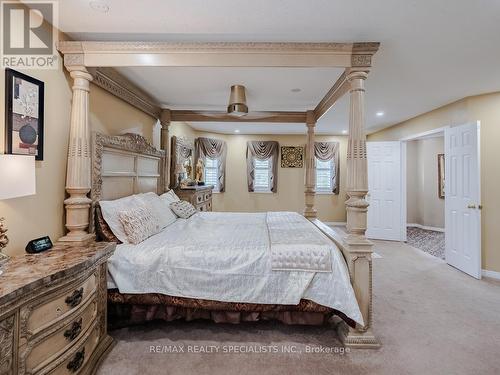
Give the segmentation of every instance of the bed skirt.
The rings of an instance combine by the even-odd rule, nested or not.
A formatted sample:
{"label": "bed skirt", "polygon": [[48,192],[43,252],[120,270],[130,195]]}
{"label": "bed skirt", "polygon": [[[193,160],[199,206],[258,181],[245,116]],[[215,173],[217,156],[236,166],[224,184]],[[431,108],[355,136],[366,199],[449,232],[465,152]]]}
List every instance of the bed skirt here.
{"label": "bed skirt", "polygon": [[298,305],[287,305],[240,303],[225,302],[169,296],[160,294],[122,294],[116,289],[108,290],[108,324],[110,329],[114,329],[155,320],[171,321],[181,319],[188,321],[199,319],[208,319],[218,323],[226,323],[237,324],[243,322],[253,322],[261,320],[277,320],[283,323],[293,325],[320,325],[327,324],[333,316],[339,316],[351,327],[355,327],[355,322],[340,312],[308,300],[301,300]]}

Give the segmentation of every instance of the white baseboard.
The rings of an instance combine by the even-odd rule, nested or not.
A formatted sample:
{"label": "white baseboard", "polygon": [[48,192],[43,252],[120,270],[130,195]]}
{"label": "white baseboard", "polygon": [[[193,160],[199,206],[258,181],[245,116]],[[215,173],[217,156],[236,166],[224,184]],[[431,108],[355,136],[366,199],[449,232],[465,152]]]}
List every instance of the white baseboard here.
{"label": "white baseboard", "polygon": [[325,224],[329,226],[344,226],[348,223],[344,222],[322,222]]}
{"label": "white baseboard", "polygon": [[492,271],[483,269],[482,272],[482,276],[485,277],[496,279],[500,280],[500,272]]}
{"label": "white baseboard", "polygon": [[420,224],[414,223],[409,223],[408,222],[407,227],[414,227],[419,228],[425,230],[435,231],[440,232],[445,232],[445,230],[446,229],[437,227],[425,226]]}

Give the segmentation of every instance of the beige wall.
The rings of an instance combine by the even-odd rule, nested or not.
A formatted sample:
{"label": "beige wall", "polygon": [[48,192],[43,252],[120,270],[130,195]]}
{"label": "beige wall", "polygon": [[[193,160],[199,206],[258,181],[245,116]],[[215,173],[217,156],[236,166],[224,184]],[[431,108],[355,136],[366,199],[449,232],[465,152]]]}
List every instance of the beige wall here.
{"label": "beige wall", "polygon": [[451,126],[479,120],[481,124],[480,146],[481,150],[481,192],[483,208],[482,213],[482,265],[484,269],[500,272],[500,232],[497,228],[500,221],[500,200],[498,196],[498,186],[500,186],[500,170],[498,162],[500,156],[498,143],[500,139],[500,92],[466,98],[373,134],[369,135],[369,140],[397,140],[407,136],[446,126]]}
{"label": "beige wall", "polygon": [[[67,149],[68,145],[71,91],[69,83],[65,74],[61,68],[57,70],[23,70],[22,72],[45,82],[44,151],[44,161],[36,161],[36,195],[0,201],[0,215],[6,218],[10,242],[4,252],[10,255],[22,253],[27,242],[32,239],[48,234],[54,241],[63,235],[63,206]],[[2,68],[0,72],[0,117],[2,125],[0,127],[0,151],[4,153],[5,125],[5,72]]]}
{"label": "beige wall", "polygon": [[[36,195],[32,196],[0,201],[0,216],[6,218],[10,242],[4,252],[10,255],[23,254],[25,246],[29,240],[48,234],[54,242],[64,234],[64,209],[66,165],[71,103],[71,80],[61,66],[58,70],[25,70],[21,72],[45,82],[44,161],[36,161]],[[97,131],[109,134],[117,134],[122,133],[124,129],[135,129],[147,138],[151,139],[153,126],[156,120],[131,106],[94,85],[91,85],[90,104],[90,117],[91,129]],[[0,118],[2,122],[0,129],[0,152],[4,153],[5,109],[5,72],[3,69],[0,73]]]}
{"label": "beige wall", "polygon": [[144,136],[148,141],[152,142],[153,128],[157,120],[149,115],[139,110],[113,95],[112,95],[96,85],[92,84],[91,87],[90,104],[89,102],[90,112],[89,119],[92,131],[95,131],[106,134],[115,135],[127,133],[135,133]]}
{"label": "beige wall", "polygon": [[407,222],[410,224],[418,224],[431,227],[444,228],[444,199],[440,199],[438,195],[438,176],[437,155],[444,152],[444,137],[435,137],[407,142]]}
{"label": "beige wall", "polygon": [[[301,213],[304,208],[304,168],[282,168],[278,165],[278,193],[250,193],[247,188],[246,165],[246,142],[250,140],[271,140],[278,141],[281,146],[294,146],[305,145],[305,135],[232,135],[205,133],[194,131],[186,124],[178,124],[171,129],[171,135],[195,137],[204,136],[226,140],[228,147],[226,174],[226,192],[214,194],[213,202],[214,210],[239,212],[252,211],[289,210]],[[317,141],[340,141],[340,195],[331,194],[317,195],[316,202],[319,218],[324,221],[331,222],[345,222],[346,216],[344,201],[346,200],[345,192],[346,170],[347,137],[317,136]]]}

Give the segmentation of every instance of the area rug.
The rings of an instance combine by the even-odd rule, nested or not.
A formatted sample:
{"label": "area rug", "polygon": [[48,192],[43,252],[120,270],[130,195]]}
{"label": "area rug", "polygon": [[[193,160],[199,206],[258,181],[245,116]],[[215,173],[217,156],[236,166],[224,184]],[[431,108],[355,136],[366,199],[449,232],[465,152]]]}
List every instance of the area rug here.
{"label": "area rug", "polygon": [[438,258],[445,260],[445,235],[443,232],[439,232],[430,230],[425,230],[420,228],[414,227],[407,227],[407,241],[408,245],[412,246]]}

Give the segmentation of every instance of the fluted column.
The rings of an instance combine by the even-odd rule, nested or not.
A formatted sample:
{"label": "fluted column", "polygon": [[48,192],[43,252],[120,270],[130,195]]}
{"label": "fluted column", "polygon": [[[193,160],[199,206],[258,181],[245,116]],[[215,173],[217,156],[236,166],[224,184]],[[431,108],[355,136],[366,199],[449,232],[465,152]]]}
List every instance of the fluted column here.
{"label": "fluted column", "polygon": [[87,196],[91,188],[91,154],[89,120],[89,98],[90,84],[92,77],[83,66],[72,66],[67,68],[73,80],[73,84],[72,88],[73,92],[71,112],[69,145],[67,166],[66,189],[69,196],[64,202],[66,211],[66,226],[68,233],[59,241],[76,242],[85,242],[93,238],[93,235],[88,233],[91,199]]}
{"label": "fluted column", "polygon": [[170,187],[170,147],[169,132],[169,128],[171,121],[171,113],[169,109],[163,109],[160,117],[161,129],[161,147],[165,152],[164,175],[164,191],[168,190]]}
{"label": "fluted column", "polygon": [[316,120],[313,111],[308,111],[306,116],[307,136],[306,150],[305,171],[305,203],[304,216],[309,219],[313,219],[317,218],[317,211],[315,207],[315,197],[316,175],[316,167],[314,153],[314,135]]}
{"label": "fluted column", "polygon": [[348,200],[346,201],[347,219],[347,231],[350,237],[358,237],[358,239],[363,239],[365,234],[367,223],[367,209],[369,204],[365,199],[368,189],[366,146],[366,139],[364,127],[365,123],[364,108],[364,93],[365,95],[364,82],[367,77],[367,72],[363,71],[355,71],[348,74],[347,79],[350,85],[349,91],[350,97],[349,132],[347,160],[347,190]]}

